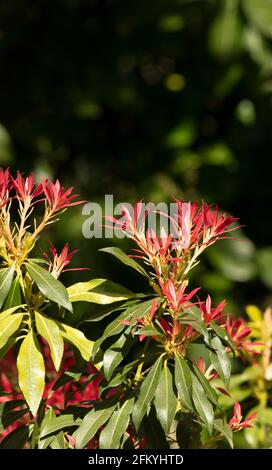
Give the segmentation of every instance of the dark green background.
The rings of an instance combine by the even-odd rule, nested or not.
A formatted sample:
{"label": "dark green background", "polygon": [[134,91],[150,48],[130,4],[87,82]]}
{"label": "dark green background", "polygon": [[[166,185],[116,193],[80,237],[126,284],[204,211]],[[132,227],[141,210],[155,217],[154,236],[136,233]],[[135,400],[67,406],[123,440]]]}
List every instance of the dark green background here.
{"label": "dark green background", "polygon": [[[102,203],[105,193],[114,195],[116,202],[127,201],[134,202],[143,197],[148,201],[170,201],[172,197],[183,197],[217,203],[224,209],[240,217],[246,242],[223,242],[208,250],[202,267],[195,269],[193,283],[212,293],[216,299],[227,298],[234,311],[241,314],[245,304],[254,302],[263,307],[269,303],[272,284],[271,200],[272,88],[272,0],[125,0],[57,0],[53,2],[14,0],[0,2],[0,165],[27,172],[33,170],[36,176],[59,177],[64,185],[73,185],[83,198]],[[81,234],[82,216],[79,208],[70,210],[48,236],[60,246],[67,240],[82,250],[73,264],[93,267],[91,277],[110,277],[137,291],[144,287],[133,272],[122,270],[117,262],[104,254],[97,254],[97,248],[114,243],[106,240],[84,240]],[[76,273],[68,278],[83,279],[90,277],[90,273]]]}

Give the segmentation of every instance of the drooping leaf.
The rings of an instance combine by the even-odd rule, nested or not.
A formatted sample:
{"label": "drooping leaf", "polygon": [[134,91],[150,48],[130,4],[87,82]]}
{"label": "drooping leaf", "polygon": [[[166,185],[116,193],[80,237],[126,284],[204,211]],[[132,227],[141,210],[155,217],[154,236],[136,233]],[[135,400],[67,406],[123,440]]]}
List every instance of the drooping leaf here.
{"label": "drooping leaf", "polygon": [[21,303],[21,295],[19,278],[17,276],[12,282],[7,298],[5,302],[4,307],[5,309],[9,309],[13,307],[19,306]]}
{"label": "drooping leaf", "polygon": [[30,276],[37,285],[40,290],[45,297],[54,302],[62,306],[71,312],[73,311],[72,305],[69,299],[67,291],[63,284],[59,280],[55,279],[53,275],[37,264],[30,261],[29,260],[26,264],[27,271]]}
{"label": "drooping leaf", "polygon": [[216,405],[217,405],[218,401],[218,397],[216,392],[212,386],[211,386],[209,381],[208,380],[195,364],[193,366],[194,372],[203,388],[205,392],[207,397],[210,401]]}
{"label": "drooping leaf", "polygon": [[154,405],[151,405],[150,409],[147,415],[143,419],[142,425],[144,434],[146,439],[146,449],[169,449],[169,444],[166,437],[165,433],[157,417],[156,411]]}
{"label": "drooping leaf", "polygon": [[165,339],[165,336],[153,326],[151,325],[147,325],[142,328],[135,333],[137,335],[149,336],[153,336],[157,338],[158,339]]}
{"label": "drooping leaf", "polygon": [[120,248],[116,247],[106,247],[108,248],[103,248],[98,251],[100,251],[108,253],[114,256],[119,259],[122,263],[132,268],[137,271],[141,274],[146,277],[149,277],[143,267],[132,258],[131,258],[123,252]]}
{"label": "drooping leaf", "polygon": [[4,310],[1,312],[0,313],[0,321],[9,316],[21,307],[23,306],[21,305],[17,305],[19,306],[15,306],[6,310]]}
{"label": "drooping leaf", "polygon": [[119,410],[114,411],[109,421],[104,428],[100,435],[99,442],[99,449],[118,449],[120,444],[121,439],[127,429],[130,419],[130,414],[131,414],[134,402],[134,396],[123,403]]}
{"label": "drooping leaf", "polygon": [[115,369],[121,362],[127,354],[133,343],[133,339],[130,334],[131,328],[129,327],[118,339],[118,340],[111,345],[106,351],[103,358],[103,372],[107,380],[110,380],[111,376]]}
{"label": "drooping leaf", "polygon": [[186,362],[180,355],[175,355],[175,382],[178,392],[180,398],[182,402],[188,410],[195,410],[192,402],[192,376],[191,371]]}
{"label": "drooping leaf", "polygon": [[46,410],[45,415],[42,421],[40,428],[38,440],[38,449],[46,449],[51,443],[54,438],[54,434],[48,435],[42,438],[42,431],[44,427],[48,426],[51,421],[55,419],[55,414],[54,409],[50,408]]}
{"label": "drooping leaf", "polygon": [[25,405],[25,402],[22,400],[12,400],[0,404],[0,433],[4,431],[4,430],[14,422],[27,413],[28,413],[28,408],[25,407],[21,409],[15,409],[19,406]]}
{"label": "drooping leaf", "polygon": [[63,355],[64,347],[63,337],[62,336],[57,322],[54,320],[39,312],[35,311],[36,328],[38,332],[47,342],[49,344],[51,356],[53,363],[58,372],[60,366]]}
{"label": "drooping leaf", "polygon": [[82,421],[80,418],[75,418],[73,414],[64,414],[59,416],[51,415],[49,419],[43,421],[41,428],[40,437],[41,439],[51,434],[55,434],[57,431],[71,427],[80,425]]}
{"label": "drooping leaf", "polygon": [[146,413],[150,403],[154,396],[159,382],[162,364],[162,355],[156,361],[148,373],[145,379],[142,381],[139,396],[137,400],[133,409],[132,416],[133,420],[136,430],[138,430],[143,418]]}
{"label": "drooping leaf", "polygon": [[221,340],[233,350],[237,349],[236,348],[235,344],[230,337],[227,332],[225,328],[218,325],[214,322],[211,322],[210,326],[211,326],[214,331]]}
{"label": "drooping leaf", "polygon": [[89,361],[92,354],[93,346],[94,342],[87,339],[83,332],[70,326],[63,323],[57,322],[62,336],[65,340],[73,344],[80,352],[83,358],[87,361]]}
{"label": "drooping leaf", "polygon": [[0,269],[0,309],[1,309],[9,293],[12,283],[14,275],[15,269],[15,265],[13,265],[7,268]]}
{"label": "drooping leaf", "polygon": [[179,418],[176,430],[176,437],[178,445],[182,449],[198,449],[201,444],[201,426],[196,420],[195,414],[190,412],[183,412]]}
{"label": "drooping leaf", "polygon": [[32,328],[22,342],[17,359],[17,364],[19,384],[21,390],[33,416],[36,416],[43,393],[45,384],[45,369],[44,362],[36,336],[32,330]]}
{"label": "drooping leaf", "polygon": [[155,393],[155,398],[154,402],[158,418],[165,433],[168,434],[171,426],[174,419],[177,407],[177,398],[174,392],[173,387],[173,380],[172,375],[167,365],[167,361],[165,361],[163,367],[161,371],[160,377],[157,389]]}
{"label": "drooping leaf", "polygon": [[231,448],[233,448],[233,434],[231,429],[226,420],[220,419],[215,419],[214,422],[214,428],[225,437]]}
{"label": "drooping leaf", "polygon": [[94,436],[103,424],[111,417],[116,405],[111,407],[98,410],[93,409],[86,414],[80,425],[73,435],[76,441],[76,448],[81,449],[85,447],[88,443]]}
{"label": "drooping leaf", "polygon": [[94,279],[87,282],[83,282],[77,283],[67,288],[68,295],[71,302],[75,302],[82,301],[100,304],[102,305],[111,304],[111,303],[129,299],[134,297],[135,295],[131,292],[125,288],[111,281],[104,279]]}
{"label": "drooping leaf", "polygon": [[146,301],[135,303],[131,306],[127,308],[116,318],[106,328],[101,338],[100,338],[95,342],[93,350],[93,360],[101,360],[100,356],[102,355],[101,346],[106,339],[119,334],[123,330],[127,327],[127,322],[129,322],[130,326],[134,325],[138,319],[142,318],[150,311],[152,303],[154,299]]}
{"label": "drooping leaf", "polygon": [[214,368],[219,375],[223,381],[226,388],[228,388],[231,374],[231,363],[223,345],[218,337],[214,337],[212,340],[212,345],[213,347],[216,351],[216,353],[211,352],[210,355],[211,362]]}
{"label": "drooping leaf", "polygon": [[61,431],[55,435],[50,445],[50,448],[55,449],[66,449],[67,447],[63,431]]}
{"label": "drooping leaf", "polygon": [[5,437],[0,446],[1,449],[21,449],[24,447],[30,436],[30,428],[28,425],[24,425],[12,431]]}
{"label": "drooping leaf", "polygon": [[23,313],[15,313],[11,315],[10,315],[5,318],[0,320],[0,349],[3,348],[9,339],[19,328],[23,318],[25,314]]}
{"label": "drooping leaf", "polygon": [[196,409],[200,416],[203,420],[206,425],[210,435],[212,435],[213,428],[214,414],[213,408],[210,402],[207,398],[204,390],[202,386],[196,377],[192,376],[193,401]]}

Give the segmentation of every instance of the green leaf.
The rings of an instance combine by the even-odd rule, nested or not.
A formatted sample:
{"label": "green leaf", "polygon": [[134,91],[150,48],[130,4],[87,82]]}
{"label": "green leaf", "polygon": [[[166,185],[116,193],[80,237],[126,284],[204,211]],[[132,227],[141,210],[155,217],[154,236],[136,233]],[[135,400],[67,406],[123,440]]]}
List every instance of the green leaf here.
{"label": "green leaf", "polygon": [[5,318],[0,320],[0,349],[3,348],[9,339],[19,328],[23,318],[25,314],[23,313],[17,313],[10,315]]}
{"label": "green leaf", "polygon": [[178,444],[181,449],[196,449],[200,448],[201,444],[201,426],[196,420],[195,414],[190,412],[183,412],[178,420],[176,431],[176,439]]}
{"label": "green leaf", "polygon": [[118,449],[120,446],[120,442],[122,437],[126,431],[129,424],[131,414],[135,398],[134,397],[125,401],[119,410],[115,411],[112,415],[109,421],[102,431],[100,435],[99,442],[99,449]]}
{"label": "green leaf", "polygon": [[243,7],[246,14],[249,20],[267,37],[272,38],[272,0],[243,0]]}
{"label": "green leaf", "polygon": [[216,354],[212,352],[210,352],[210,359],[212,364],[214,368],[221,378],[224,383],[225,387],[228,388],[231,374],[231,363],[223,345],[218,337],[214,337],[211,342],[213,347],[216,351]]}
{"label": "green leaf", "polygon": [[51,357],[56,370],[58,371],[60,367],[64,349],[64,344],[62,336],[57,322],[43,314],[36,311],[35,312],[36,327],[38,332],[47,342],[50,348]]}
{"label": "green leaf", "polygon": [[143,420],[143,434],[147,440],[146,447],[148,449],[169,449],[169,443],[160,423],[157,417],[155,407],[151,404],[150,410],[146,416]]}
{"label": "green leaf", "polygon": [[212,435],[213,427],[214,413],[213,408],[210,402],[207,398],[204,390],[202,386],[196,377],[192,375],[193,401],[196,409],[202,419],[207,426],[210,435]]}
{"label": "green leaf", "polygon": [[0,446],[1,449],[21,449],[24,447],[30,436],[30,429],[28,425],[25,425],[12,431],[5,437]]}
{"label": "green leaf", "polygon": [[0,309],[1,309],[9,293],[12,283],[14,275],[15,269],[15,264],[10,267],[1,269],[0,272]]}
{"label": "green leaf", "polygon": [[211,322],[210,326],[216,334],[220,338],[224,341],[222,342],[226,344],[234,351],[236,348],[235,344],[232,340],[228,334],[225,328],[226,327],[221,327],[214,322]]}
{"label": "green leaf", "polygon": [[175,382],[178,392],[180,398],[182,402],[188,410],[194,410],[192,399],[192,375],[191,371],[186,362],[181,356],[177,355],[175,357]]}
{"label": "green leaf", "polygon": [[72,312],[73,310],[72,305],[69,299],[67,291],[63,284],[55,278],[52,274],[33,262],[28,261],[26,264],[26,268],[30,276],[34,281],[37,285],[43,295],[50,300],[55,302],[60,305]]}
{"label": "green leaf", "polygon": [[64,432],[62,431],[55,435],[50,445],[51,448],[54,449],[66,449],[67,447],[67,445],[64,436]]}
{"label": "green leaf", "polygon": [[111,380],[110,379],[113,373],[116,368],[122,361],[127,354],[131,347],[133,343],[133,339],[130,334],[131,328],[130,326],[118,339],[118,340],[111,345],[106,351],[103,358],[103,372],[107,380]]}
{"label": "green leaf", "polygon": [[148,407],[155,394],[159,381],[161,372],[162,362],[162,356],[160,356],[153,365],[146,377],[142,382],[140,386],[140,391],[138,399],[133,409],[132,416],[135,427],[138,432],[141,423],[144,416],[147,412]]}
{"label": "green leaf", "polygon": [[9,426],[14,422],[24,415],[29,412],[28,408],[18,409],[20,410],[13,409],[26,404],[23,400],[11,400],[13,401],[8,401],[0,404],[0,433],[2,432]]}
{"label": "green leaf", "polygon": [[134,294],[125,288],[113,282],[109,281],[105,279],[94,279],[87,282],[80,282],[68,287],[67,291],[71,302],[75,302],[82,301],[100,304],[104,305],[109,304],[120,301],[129,299],[136,296]]}
{"label": "green leaf", "polygon": [[155,338],[160,339],[164,340],[165,338],[166,337],[153,326],[151,325],[147,325],[138,330],[135,334],[137,335],[152,336],[157,337]]}
{"label": "green leaf", "polygon": [[101,347],[102,343],[108,338],[112,336],[117,335],[127,327],[123,322],[124,320],[129,322],[132,327],[138,319],[142,318],[150,311],[152,303],[155,299],[150,299],[152,300],[137,303],[129,307],[125,310],[112,322],[107,326],[104,332],[102,337],[97,340],[94,345],[93,352],[93,360],[99,360],[97,359],[102,354]]}
{"label": "green leaf", "polygon": [[71,427],[80,425],[82,421],[80,418],[75,419],[74,415],[72,414],[63,414],[63,415],[56,417],[57,416],[51,414],[50,419],[44,420],[41,427],[40,438],[41,439],[49,435],[49,434],[53,434],[60,430],[62,430]]}
{"label": "green leaf", "polygon": [[155,398],[154,402],[158,418],[165,433],[168,434],[171,426],[174,419],[177,407],[177,398],[174,392],[173,387],[173,382],[172,375],[167,365],[167,361],[165,361],[160,375],[159,383],[157,389],[155,393]]}
{"label": "green leaf", "polygon": [[20,282],[18,277],[16,277],[12,282],[11,287],[9,291],[9,293],[4,305],[4,308],[7,309],[17,306],[21,305],[21,299]]}
{"label": "green leaf", "polygon": [[179,318],[180,323],[183,324],[188,324],[203,336],[206,343],[210,345],[210,340],[209,333],[206,326],[201,317],[201,313],[199,308],[194,306],[193,307],[189,307],[184,310]]}
{"label": "green leaf", "polygon": [[78,428],[73,435],[76,441],[76,448],[81,449],[85,447],[88,443],[94,436],[103,424],[111,417],[116,405],[100,410],[93,409],[86,414],[82,422]]}
{"label": "green leaf", "polygon": [[108,253],[114,256],[119,259],[122,263],[132,268],[137,271],[144,276],[149,278],[148,274],[147,273],[142,266],[138,263],[132,258],[131,258],[123,252],[120,248],[116,247],[106,247],[108,248],[103,248],[98,251],[100,251]]}
{"label": "green leaf", "polygon": [[45,383],[45,369],[44,362],[37,339],[32,328],[22,342],[17,359],[17,363],[19,383],[20,388],[29,406],[31,412],[35,417],[43,394]]}
{"label": "green leaf", "polygon": [[0,321],[9,316],[21,307],[23,306],[21,305],[19,305],[8,309],[1,312],[0,313]]}
{"label": "green leaf", "polygon": [[204,375],[198,368],[194,363],[193,367],[195,374],[197,377],[205,392],[207,397],[210,401],[216,405],[217,405],[218,401],[218,397],[216,392],[210,384],[208,380]]}
{"label": "green leaf", "polygon": [[80,352],[84,360],[89,361],[92,354],[92,353],[94,342],[87,339],[83,332],[79,330],[67,325],[63,323],[57,322],[62,336],[65,340],[73,344]]}
{"label": "green leaf", "polygon": [[41,424],[38,441],[38,449],[44,449],[48,447],[51,443],[54,438],[54,435],[50,435],[42,438],[41,436],[43,428],[49,425],[49,424],[55,417],[54,409],[50,408],[45,412],[45,415]]}
{"label": "green leaf", "polygon": [[209,37],[210,48],[213,53],[221,58],[229,58],[238,51],[240,50],[241,46],[242,32],[242,28],[238,6],[238,0],[225,0],[224,2],[220,2],[223,7],[220,12],[216,17],[214,23],[211,25]]}
{"label": "green leaf", "polygon": [[225,437],[229,444],[232,449],[233,447],[233,434],[231,429],[226,420],[220,419],[215,419],[214,422],[214,428],[218,431]]}

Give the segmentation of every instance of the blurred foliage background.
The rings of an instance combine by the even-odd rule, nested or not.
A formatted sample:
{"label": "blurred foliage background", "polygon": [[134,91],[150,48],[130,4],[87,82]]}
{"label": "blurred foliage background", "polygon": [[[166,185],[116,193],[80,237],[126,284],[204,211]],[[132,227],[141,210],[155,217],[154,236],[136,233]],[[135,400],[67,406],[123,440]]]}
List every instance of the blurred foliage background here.
{"label": "blurred foliage background", "polygon": [[[242,315],[246,303],[254,303],[263,308],[271,302],[272,272],[271,210],[272,86],[272,0],[57,0],[53,2],[14,0],[0,2],[0,165],[27,172],[33,170],[37,178],[42,175],[60,179],[64,185],[73,185],[83,198],[103,204],[105,194],[113,194],[116,203],[122,201],[134,202],[142,197],[149,202],[170,201],[172,197],[206,200],[241,218],[243,242],[223,241],[208,250],[204,263],[195,270],[193,282],[218,299],[227,298],[231,310]],[[100,247],[114,244],[113,240],[85,240],[81,232],[83,219],[80,208],[68,210],[62,222],[48,233],[48,239],[54,239],[59,247],[68,240],[81,251],[73,265],[91,266],[95,277],[108,277],[137,291],[144,287],[129,269],[124,272],[116,261],[97,251]],[[91,277],[88,272],[67,275],[67,281]],[[129,246],[128,241],[117,241],[126,250]]]}

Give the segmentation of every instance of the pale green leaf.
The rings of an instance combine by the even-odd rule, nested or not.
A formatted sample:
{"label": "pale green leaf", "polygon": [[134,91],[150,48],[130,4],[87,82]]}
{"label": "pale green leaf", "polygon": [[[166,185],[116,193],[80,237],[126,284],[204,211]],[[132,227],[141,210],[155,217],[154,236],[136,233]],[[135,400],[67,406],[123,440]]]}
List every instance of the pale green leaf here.
{"label": "pale green leaf", "polygon": [[18,314],[13,314],[8,316],[5,318],[0,320],[0,349],[3,348],[9,339],[19,328],[23,318],[25,314],[23,313],[16,313]]}
{"label": "pale green leaf", "polygon": [[109,281],[105,279],[94,279],[87,282],[83,282],[77,283],[67,288],[69,299],[72,302],[84,301],[104,305],[120,301],[129,299],[135,296],[134,294],[125,288],[113,282]]}
{"label": "pale green leaf", "polygon": [[35,313],[36,327],[38,332],[47,342],[50,348],[51,357],[54,365],[57,371],[58,371],[60,367],[64,349],[64,344],[62,336],[57,322],[43,314],[36,311]]}
{"label": "pale green leaf", "polygon": [[36,416],[44,390],[45,382],[45,369],[44,362],[37,339],[32,328],[22,342],[17,359],[17,364],[19,384],[21,390],[33,416]]}
{"label": "pale green leaf", "polygon": [[87,361],[89,361],[92,354],[93,346],[94,342],[87,339],[83,332],[70,326],[63,323],[58,322],[58,324],[61,334],[64,339],[65,340],[73,344],[80,352],[83,358]]}

